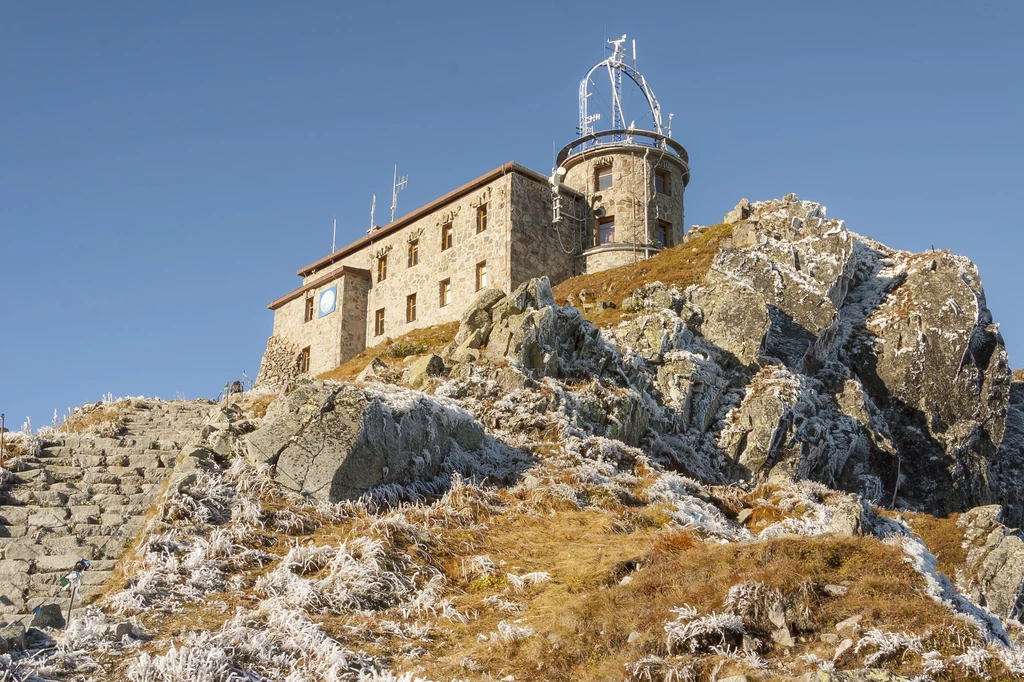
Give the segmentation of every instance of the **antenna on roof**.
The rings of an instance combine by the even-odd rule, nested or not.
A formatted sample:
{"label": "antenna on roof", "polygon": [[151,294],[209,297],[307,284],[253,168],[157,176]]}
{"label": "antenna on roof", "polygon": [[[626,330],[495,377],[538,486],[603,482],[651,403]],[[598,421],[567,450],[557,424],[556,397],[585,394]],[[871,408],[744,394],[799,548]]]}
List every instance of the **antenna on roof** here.
{"label": "antenna on roof", "polygon": [[373,230],[375,226],[374,221],[375,206],[376,200],[376,196],[374,193],[372,197],[370,216],[370,228],[366,231],[368,236]]}
{"label": "antenna on roof", "polygon": [[337,225],[336,216],[334,216],[333,228],[332,239],[332,243],[331,254],[336,250],[336,229]]}
{"label": "antenna on roof", "polygon": [[393,188],[391,208],[391,222],[394,222],[399,192],[407,187],[407,176],[403,176],[399,179],[397,175],[397,165],[395,165],[394,172]]}

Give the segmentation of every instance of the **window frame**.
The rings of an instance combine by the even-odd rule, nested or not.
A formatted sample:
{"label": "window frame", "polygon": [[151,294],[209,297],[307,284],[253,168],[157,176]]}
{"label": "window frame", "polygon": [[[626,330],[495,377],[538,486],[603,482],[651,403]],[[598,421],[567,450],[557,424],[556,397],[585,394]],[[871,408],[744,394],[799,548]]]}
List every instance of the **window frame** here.
{"label": "window frame", "polygon": [[672,241],[672,225],[670,222],[662,220],[658,220],[657,225],[659,232],[659,236],[661,243],[661,249],[670,248],[673,246]]}
{"label": "window frame", "polygon": [[441,227],[441,252],[446,251],[453,247],[454,243],[453,232],[454,232],[453,225],[453,221],[445,222]]}
{"label": "window frame", "polygon": [[312,321],[315,317],[316,305],[314,296],[308,296],[305,298],[304,323]]}
{"label": "window frame", "polygon": [[[654,189],[656,194],[662,194],[666,196],[671,196],[671,178],[667,169],[659,168],[654,169]],[[658,190],[658,182],[659,178],[662,182],[662,188]]]}
{"label": "window frame", "polygon": [[311,347],[307,346],[299,352],[298,363],[298,372],[301,374],[308,373],[310,367]]}
{"label": "window frame", "polygon": [[447,307],[451,302],[451,278],[447,278],[439,282],[439,308]]}
{"label": "window frame", "polygon": [[406,324],[411,323],[416,321],[417,317],[417,293],[413,293],[406,296]]}
{"label": "window frame", "polygon": [[407,267],[413,267],[419,264],[419,238],[408,241],[408,263]]}
{"label": "window frame", "polygon": [[476,291],[480,291],[488,286],[487,283],[487,260],[479,261],[475,266],[475,277]]}
{"label": "window frame", "polygon": [[479,234],[487,230],[488,216],[488,203],[484,203],[477,207],[476,216],[476,234]]}
{"label": "window frame", "polygon": [[[615,244],[615,215],[599,217],[597,223],[597,232],[595,236],[596,242],[596,246],[601,246],[607,244]],[[610,224],[610,231],[608,240],[603,239],[604,234]]]}
{"label": "window frame", "polygon": [[387,278],[388,272],[388,255],[384,254],[378,258],[377,267],[377,283],[384,282]]}
{"label": "window frame", "polygon": [[380,308],[375,311],[374,324],[374,336],[376,337],[385,335],[385,308]]}
{"label": "window frame", "polygon": [[[613,163],[603,163],[594,167],[594,183],[595,191],[598,192],[609,190],[614,188],[613,168]],[[601,178],[607,176],[608,184],[606,187],[602,187]]]}

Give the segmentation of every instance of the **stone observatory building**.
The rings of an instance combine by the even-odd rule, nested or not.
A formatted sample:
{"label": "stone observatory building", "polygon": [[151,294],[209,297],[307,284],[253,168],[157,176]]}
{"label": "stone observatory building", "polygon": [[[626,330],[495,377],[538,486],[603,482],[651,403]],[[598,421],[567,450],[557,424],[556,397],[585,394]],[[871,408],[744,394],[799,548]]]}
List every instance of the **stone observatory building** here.
{"label": "stone observatory building", "polygon": [[[302,286],[268,304],[274,315],[273,331],[264,354],[258,384],[276,384],[299,375],[327,372],[369,347],[419,328],[458,320],[467,304],[483,289],[492,287],[509,291],[533,277],[547,276],[554,284],[575,275],[609,269],[650,257],[683,238],[684,192],[690,177],[687,151],[671,137],[671,124],[663,125],[660,106],[645,78],[636,70],[635,41],[630,56],[625,37],[609,42],[609,56],[591,68],[579,85],[579,137],[561,150],[551,177],[510,161],[396,220],[370,230],[366,236],[298,270]],[[631,118],[623,103],[623,84],[639,89],[641,113]]]}

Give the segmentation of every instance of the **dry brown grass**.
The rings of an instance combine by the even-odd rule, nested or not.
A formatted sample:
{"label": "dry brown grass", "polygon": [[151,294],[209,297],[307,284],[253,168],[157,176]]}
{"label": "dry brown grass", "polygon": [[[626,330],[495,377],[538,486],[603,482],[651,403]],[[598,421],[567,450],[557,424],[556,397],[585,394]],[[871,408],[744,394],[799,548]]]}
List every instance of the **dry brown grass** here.
{"label": "dry brown grass", "polygon": [[[318,378],[342,381],[352,381],[374,358],[379,357],[389,365],[397,367],[405,365],[404,358],[413,353],[405,353],[406,349],[414,349],[417,354],[432,352],[437,353],[454,339],[459,327],[459,321],[414,330],[404,335],[367,349],[341,365],[318,376]],[[389,350],[399,345],[403,349],[399,358],[393,358]]]}
{"label": "dry brown grass", "polygon": [[1024,383],[1024,369],[1013,370],[1012,377],[1014,382],[1019,382]]}
{"label": "dry brown grass", "polygon": [[587,301],[611,301],[620,308],[588,311],[585,317],[599,326],[611,326],[625,318],[628,313],[624,313],[621,309],[621,302],[640,286],[656,281],[675,286],[682,290],[691,285],[702,282],[724,240],[731,236],[734,225],[720,224],[709,228],[699,235],[677,246],[667,249],[650,259],[605,271],[584,275],[567,280],[554,287],[555,299],[564,306],[571,295],[578,300],[582,291],[588,292]]}
{"label": "dry brown grass", "polygon": [[[671,609],[688,603],[704,614],[720,610],[729,588],[743,581],[758,581],[788,594],[803,593],[809,637],[786,655],[787,661],[806,651],[831,658],[832,650],[812,636],[855,614],[862,616],[861,627],[939,633],[929,644],[951,653],[956,649],[955,632],[965,627],[923,592],[921,578],[905,560],[901,550],[869,537],[784,537],[756,543],[720,545],[701,541],[688,530],[663,526],[669,519],[654,506],[621,512],[647,519],[626,533],[611,513],[593,508],[539,513],[509,491],[502,493],[507,512],[493,514],[480,508],[472,517],[479,526],[434,525],[435,539],[392,537],[393,546],[444,571],[457,609],[479,615],[464,624],[446,622],[432,641],[421,643],[431,679],[466,678],[463,661],[472,658],[493,678],[542,679],[554,682],[591,682],[623,678],[625,665],[652,654],[665,655],[664,624],[673,618]],[[238,607],[255,608],[259,599],[250,589],[213,594],[202,603],[187,604],[180,613],[144,616],[147,629],[167,633],[177,642],[191,629],[216,630]],[[356,517],[297,534],[263,533],[262,549],[280,557],[294,541],[334,545],[366,531],[369,519]],[[905,515],[941,560],[956,561],[955,518],[935,519],[922,515]],[[514,645],[478,639],[495,631],[500,620],[512,622],[520,618],[538,634]],[[353,615],[314,618],[331,634],[348,643],[350,626],[364,625],[373,630],[378,616]],[[403,642],[383,632],[375,640],[347,644],[392,660]],[[484,553],[499,565],[500,573],[485,579],[465,571],[464,558]],[[549,572],[552,580],[514,593],[505,573]],[[493,594],[529,607],[521,614],[501,613],[483,600]],[[743,497],[745,503],[774,499],[780,492],[773,486],[763,486]],[[820,588],[828,583],[847,586],[847,594],[832,598]],[[274,566],[270,564],[246,572],[246,585]],[[143,647],[154,654],[166,650],[167,637]],[[286,507],[284,499],[264,499],[268,511]],[[895,672],[907,672],[916,661],[890,663]]]}
{"label": "dry brown grass", "polygon": [[[903,559],[902,551],[871,538],[782,538],[748,545],[700,543],[685,531],[643,531],[627,534],[613,532],[602,513],[588,510],[535,517],[510,516],[496,518],[482,545],[474,550],[491,556],[507,572],[549,571],[553,581],[530,588],[525,594],[505,596],[530,606],[522,617],[539,635],[513,645],[477,641],[478,635],[494,632],[498,620],[515,620],[515,616],[495,613],[481,603],[488,594],[501,594],[506,587],[498,581],[493,588],[476,589],[459,600],[460,608],[479,608],[480,619],[453,628],[453,636],[437,644],[431,675],[457,678],[463,656],[480,663],[492,676],[582,682],[622,678],[625,664],[653,653],[665,654],[663,624],[673,617],[670,609],[687,603],[706,613],[720,609],[730,586],[745,580],[759,581],[790,594],[810,585],[843,584],[850,588],[846,595],[834,598],[811,589],[813,628],[826,629],[852,615],[863,615],[862,626],[898,630],[946,632],[957,622],[948,612],[921,592],[921,579]],[[625,585],[621,582],[622,566],[639,567]],[[630,644],[629,637],[634,630],[642,635]],[[818,646],[800,644],[796,653]]]}
{"label": "dry brown grass", "polygon": [[256,398],[250,403],[244,407],[244,411],[251,417],[260,418],[264,417],[271,402],[278,397],[278,394],[264,394]]}
{"label": "dry brown grass", "polygon": [[131,404],[126,399],[112,404],[105,403],[77,411],[68,418],[63,424],[58,427],[59,431],[71,434],[95,430],[106,436],[113,436],[120,432],[126,422],[122,412]]}
{"label": "dry brown grass", "polygon": [[964,534],[956,524],[959,514],[951,514],[946,517],[937,517],[927,514],[901,511],[900,515],[906,520],[913,532],[919,536],[936,558],[938,569],[951,578],[955,578],[957,570],[965,568],[968,550],[963,547]]}

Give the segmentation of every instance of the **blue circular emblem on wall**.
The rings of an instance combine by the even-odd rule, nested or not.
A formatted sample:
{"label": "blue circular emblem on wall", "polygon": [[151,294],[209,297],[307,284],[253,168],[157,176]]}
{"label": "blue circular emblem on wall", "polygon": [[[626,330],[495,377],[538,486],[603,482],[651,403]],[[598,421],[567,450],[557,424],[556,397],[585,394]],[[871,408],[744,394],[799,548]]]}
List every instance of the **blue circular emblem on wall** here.
{"label": "blue circular emblem on wall", "polygon": [[337,298],[337,286],[332,286],[332,287],[321,292],[319,298],[319,310],[318,317],[322,317],[335,311]]}

